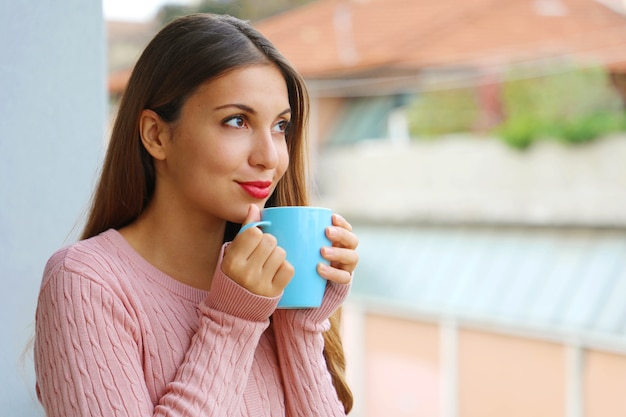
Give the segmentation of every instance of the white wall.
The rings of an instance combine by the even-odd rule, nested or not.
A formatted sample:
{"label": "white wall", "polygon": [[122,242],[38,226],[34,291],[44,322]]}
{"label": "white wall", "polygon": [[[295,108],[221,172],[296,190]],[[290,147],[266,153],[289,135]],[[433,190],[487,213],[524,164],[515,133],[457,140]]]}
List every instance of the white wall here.
{"label": "white wall", "polygon": [[614,135],[585,145],[569,146],[553,141],[538,142],[525,152],[511,149],[495,138],[453,137],[407,144],[395,144],[382,140],[343,149],[329,148],[320,157],[319,183],[324,200],[319,203],[329,206],[351,219],[384,222],[411,222],[512,223],[545,225],[626,226],[626,135]]}
{"label": "white wall", "polygon": [[42,411],[35,398],[31,353],[21,362],[20,357],[34,331],[33,324],[37,293],[44,265],[51,252],[75,239],[80,227],[81,215],[86,208],[102,155],[106,108],[105,69],[105,36],[101,0],[36,0],[20,1],[0,0],[0,192],[2,201],[0,205],[0,328],[0,414],[14,417],[42,415]]}

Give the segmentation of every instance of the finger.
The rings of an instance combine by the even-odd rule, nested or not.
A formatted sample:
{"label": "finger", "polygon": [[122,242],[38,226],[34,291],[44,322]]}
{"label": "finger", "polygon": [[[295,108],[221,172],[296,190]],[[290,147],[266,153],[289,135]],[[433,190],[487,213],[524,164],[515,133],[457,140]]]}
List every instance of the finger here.
{"label": "finger", "polygon": [[[277,296],[284,288],[276,288],[273,281],[276,271],[280,266],[280,261],[284,260],[285,256],[284,250],[277,247],[277,242],[275,237],[269,234],[263,234],[261,230],[257,228],[251,228],[243,232],[238,239],[244,239],[250,235],[260,234],[261,236],[257,244],[252,250],[248,257],[244,259],[244,254],[240,251],[237,257],[233,256],[229,258],[229,263],[224,259],[222,263],[223,271],[232,279],[240,285],[254,293],[265,296]],[[273,267],[271,262],[268,269],[267,261],[273,256],[278,259]],[[247,245],[248,241],[244,241],[241,245]]]}
{"label": "finger", "polygon": [[359,257],[358,253],[354,250],[350,249],[335,247],[324,247],[321,251],[322,257],[330,262],[332,266],[336,268],[345,270],[350,273],[354,271],[358,263]]}
{"label": "finger", "polygon": [[321,263],[317,265],[317,270],[320,275],[321,276],[326,279],[340,284],[346,284],[350,282],[352,278],[352,274],[345,270],[340,269]]}
{"label": "finger", "polygon": [[261,219],[260,210],[258,206],[254,204],[250,204],[246,218],[242,224],[243,225],[253,222],[260,221]]}
{"label": "finger", "polygon": [[261,229],[256,227],[252,227],[238,234],[233,241],[229,246],[227,250],[229,251],[233,250],[237,251],[240,255],[242,259],[248,259],[260,243],[263,238],[264,234]]}
{"label": "finger", "polygon": [[349,230],[339,226],[329,226],[326,230],[326,235],[331,242],[332,246],[352,249],[356,249],[358,245],[358,239],[356,235]]}
{"label": "finger", "polygon": [[274,276],[273,283],[274,287],[282,291],[292,279],[294,275],[295,271],[294,267],[286,260],[284,260],[276,272]]}
{"label": "finger", "polygon": [[262,233],[261,239],[251,254],[248,260],[252,264],[256,266],[260,270],[264,268],[267,261],[277,247],[277,240],[272,234]]}
{"label": "finger", "polygon": [[282,263],[282,262],[286,260],[286,251],[280,246],[276,245],[273,249],[268,255],[263,265],[263,269],[267,270],[272,272],[272,274],[276,272]]}
{"label": "finger", "polygon": [[[263,234],[259,228],[255,227],[251,227],[244,230],[240,231],[233,241],[234,246],[239,245],[241,241],[248,243],[244,246],[246,250],[246,255],[245,259],[247,259],[250,254],[258,244]],[[242,225],[242,227],[250,223],[261,221],[260,208],[254,204],[250,204],[248,210],[246,217]],[[257,230],[252,232],[248,232],[250,229]],[[238,238],[241,235],[247,236],[242,238]]]}
{"label": "finger", "polygon": [[227,275],[235,280],[247,269],[246,265],[250,257],[263,238],[263,233],[260,229],[253,227],[236,236],[232,243],[226,248],[222,263],[222,271]]}
{"label": "finger", "polygon": [[340,215],[335,213],[332,216],[332,224],[339,227],[343,228],[349,231],[352,231],[352,227],[350,223],[344,218]]}

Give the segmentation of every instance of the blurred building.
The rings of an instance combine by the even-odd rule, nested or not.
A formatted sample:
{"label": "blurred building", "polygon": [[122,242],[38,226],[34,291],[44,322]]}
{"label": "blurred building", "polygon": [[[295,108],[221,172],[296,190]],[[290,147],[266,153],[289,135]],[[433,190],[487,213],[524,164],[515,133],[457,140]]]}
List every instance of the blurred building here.
{"label": "blurred building", "polygon": [[[616,0],[511,0],[503,3],[486,0],[367,0],[323,0],[257,23],[257,28],[272,40],[307,79],[315,99],[319,140],[342,144],[391,136],[399,131],[389,119],[398,119],[397,110],[404,105],[407,94],[435,88],[453,88],[459,85],[476,86],[484,112],[489,115],[497,112],[497,86],[500,76],[511,68],[526,68],[543,74],[562,63],[603,66],[621,80],[626,69],[626,32],[624,3]],[[360,124],[354,123],[354,117],[359,117]],[[347,119],[342,123],[336,119]]]}
{"label": "blurred building", "polygon": [[107,61],[108,83],[107,88],[109,100],[109,127],[117,110],[117,105],[127,83],[134,65],[141,53],[152,37],[156,34],[159,29],[157,21],[137,22],[115,21],[105,21],[105,25],[107,48]]}
{"label": "blurred building", "polygon": [[[344,309],[344,329],[350,379],[357,398],[353,415],[363,417],[395,416],[460,417],[609,417],[626,415],[626,302],[626,164],[626,139],[619,134],[582,146],[570,147],[554,142],[541,143],[522,153],[482,135],[456,135],[431,141],[414,141],[407,129],[406,105],[411,96],[428,90],[469,86],[474,88],[482,111],[476,134],[485,131],[504,117],[499,99],[501,75],[516,66],[541,75],[564,64],[601,66],[611,74],[616,87],[626,96],[626,22],[624,3],[617,0],[373,0],[322,0],[256,23],[306,78],[312,97],[311,137],[314,145],[314,169],[319,192],[317,203],[329,206],[352,220],[359,236],[361,260],[350,301]],[[155,29],[150,26],[107,26],[115,49],[113,57],[132,62]],[[115,97],[123,91],[131,64],[113,66],[108,90]],[[130,43],[115,34],[133,29]]]}
{"label": "blurred building", "polygon": [[344,320],[350,378],[356,394],[355,416],[502,417],[609,417],[626,415],[626,290],[626,167],[626,138],[619,134],[577,147],[551,142],[540,143],[523,153],[506,147],[499,141],[479,135],[456,135],[431,141],[413,141],[407,130],[405,107],[409,95],[436,88],[473,85],[482,106],[484,129],[503,116],[497,99],[500,75],[515,66],[545,74],[562,63],[602,66],[620,83],[626,68],[626,20],[623,2],[584,0],[468,0],[319,1],[256,24],[306,77],[312,96],[312,138],[315,145],[315,171],[320,193],[317,203],[332,207],[352,220],[359,236],[361,260]]}

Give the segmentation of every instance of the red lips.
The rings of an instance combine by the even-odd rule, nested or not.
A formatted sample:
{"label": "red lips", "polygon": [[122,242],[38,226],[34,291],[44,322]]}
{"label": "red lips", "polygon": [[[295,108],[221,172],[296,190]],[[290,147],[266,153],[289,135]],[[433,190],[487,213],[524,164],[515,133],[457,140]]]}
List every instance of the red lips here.
{"label": "red lips", "polygon": [[239,182],[239,184],[242,188],[245,191],[251,196],[256,199],[263,199],[267,198],[270,194],[271,181],[251,181],[249,182]]}

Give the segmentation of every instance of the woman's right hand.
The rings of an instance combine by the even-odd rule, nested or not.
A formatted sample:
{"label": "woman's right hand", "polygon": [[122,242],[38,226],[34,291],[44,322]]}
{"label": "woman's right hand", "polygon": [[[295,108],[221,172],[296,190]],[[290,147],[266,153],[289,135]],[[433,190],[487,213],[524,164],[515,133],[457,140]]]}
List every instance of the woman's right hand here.
{"label": "woman's right hand", "polygon": [[[286,251],[277,245],[276,237],[261,231],[258,227],[250,227],[236,236],[230,245],[226,248],[222,262],[222,272],[234,281],[254,294],[267,297],[278,297],[294,275],[294,268],[286,259]],[[244,224],[260,220],[260,210],[257,205],[251,204]]]}

